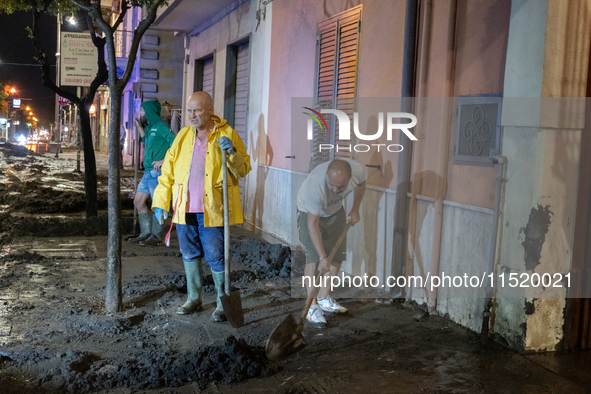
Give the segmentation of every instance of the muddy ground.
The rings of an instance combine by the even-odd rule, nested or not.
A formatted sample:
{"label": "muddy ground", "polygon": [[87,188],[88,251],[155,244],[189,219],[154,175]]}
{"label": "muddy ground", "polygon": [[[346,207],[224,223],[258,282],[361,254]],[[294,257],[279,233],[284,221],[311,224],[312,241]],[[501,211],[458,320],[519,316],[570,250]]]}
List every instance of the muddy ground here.
{"label": "muddy ground", "polygon": [[[345,316],[328,316],[329,328],[320,330],[305,326],[304,335],[309,344],[303,351],[282,362],[269,362],[264,355],[264,344],[274,328],[290,313],[297,317],[303,306],[303,299],[292,298],[290,273],[302,269],[302,254],[292,255],[287,247],[267,237],[262,238],[237,225],[232,228],[233,282],[240,289],[246,325],[236,330],[227,323],[214,323],[209,320],[216,301],[210,270],[205,269],[204,310],[185,317],[174,313],[186,298],[186,280],[174,232],[171,246],[145,247],[124,243],[122,252],[124,312],[109,314],[103,308],[106,265],[106,221],[104,212],[90,223],[83,215],[82,175],[75,173],[75,154],[64,154],[59,159],[0,148],[0,245],[0,393],[112,393],[219,393],[252,392],[286,393],[481,392],[590,392],[591,382],[588,372],[591,361],[590,353],[520,355],[492,341],[487,341],[441,316],[426,316],[417,305],[352,298],[340,300],[351,312]],[[133,172],[127,169],[122,172],[123,192],[129,205],[133,186]],[[106,157],[97,156],[101,194],[106,190]],[[131,232],[131,211],[124,211],[126,231]]]}

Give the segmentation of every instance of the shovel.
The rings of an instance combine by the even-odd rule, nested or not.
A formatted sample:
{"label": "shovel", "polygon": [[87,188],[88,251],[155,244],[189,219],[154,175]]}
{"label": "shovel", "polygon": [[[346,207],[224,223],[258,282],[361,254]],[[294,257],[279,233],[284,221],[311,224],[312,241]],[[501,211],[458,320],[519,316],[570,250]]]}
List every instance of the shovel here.
{"label": "shovel", "polygon": [[[286,317],[280,325],[275,328],[267,342],[265,350],[267,358],[274,361],[285,358],[301,350],[306,346],[306,342],[302,334],[304,322],[312,301],[317,295],[319,291],[319,287],[314,286],[307,299],[298,325],[291,314]],[[343,240],[351,224],[347,223],[331,252],[327,260],[331,262]],[[315,282],[318,283],[318,279],[324,276],[327,271],[323,269],[316,277]]]}
{"label": "shovel", "polygon": [[230,273],[230,240],[229,217],[228,184],[227,186],[227,171],[226,150],[222,150],[223,187],[223,202],[224,224],[224,246],[225,268],[225,294],[220,298],[226,318],[234,328],[240,328],[244,323],[244,315],[241,303],[240,291],[237,289],[231,290]]}

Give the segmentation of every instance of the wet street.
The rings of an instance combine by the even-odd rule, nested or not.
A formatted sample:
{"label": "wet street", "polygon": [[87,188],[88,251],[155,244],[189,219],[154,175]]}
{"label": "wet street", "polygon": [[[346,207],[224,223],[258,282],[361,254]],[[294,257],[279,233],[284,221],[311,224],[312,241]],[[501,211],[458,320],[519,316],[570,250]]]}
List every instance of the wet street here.
{"label": "wet street", "polygon": [[[441,316],[427,316],[417,305],[387,300],[377,303],[369,299],[347,298],[340,300],[350,310],[348,315],[328,316],[328,329],[304,328],[307,348],[283,361],[269,362],[264,355],[264,346],[274,328],[291,312],[298,319],[305,300],[293,297],[290,270],[301,271],[301,257],[291,257],[288,248],[269,238],[262,239],[238,225],[232,228],[233,282],[240,289],[246,324],[236,330],[227,323],[210,322],[215,299],[211,272],[205,268],[204,310],[184,317],[174,313],[186,298],[186,280],[174,231],[171,246],[143,247],[124,242],[122,251],[124,312],[111,314],[104,311],[107,236],[105,221],[97,220],[95,236],[88,236],[81,211],[51,212],[60,206],[39,203],[49,193],[64,193],[56,196],[78,201],[81,175],[75,173],[75,152],[63,154],[59,159],[38,156],[8,157],[0,155],[3,241],[0,270],[0,393],[98,392],[103,393],[255,393],[377,393],[392,392],[415,393],[580,393],[591,392],[591,354],[587,352],[535,354],[519,354],[491,340],[484,342],[474,333]],[[106,158],[98,155],[99,177],[102,191],[106,190]],[[128,190],[133,183],[133,172],[126,168],[123,181]]]}

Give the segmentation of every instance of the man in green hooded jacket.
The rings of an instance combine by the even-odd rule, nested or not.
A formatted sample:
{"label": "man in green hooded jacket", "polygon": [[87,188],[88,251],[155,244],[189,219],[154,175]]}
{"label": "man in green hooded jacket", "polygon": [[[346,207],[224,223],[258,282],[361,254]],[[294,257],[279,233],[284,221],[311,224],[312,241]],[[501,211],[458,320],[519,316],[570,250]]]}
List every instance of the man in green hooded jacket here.
{"label": "man in green hooded jacket", "polygon": [[129,243],[138,243],[143,246],[153,246],[161,243],[159,236],[161,230],[161,226],[153,214],[148,208],[146,204],[148,197],[153,198],[153,194],[155,189],[158,184],[158,178],[161,174],[161,167],[166,153],[172,144],[176,136],[172,132],[169,126],[160,120],[161,104],[155,100],[153,101],[146,101],[141,104],[140,117],[135,119],[136,127],[141,136],[141,141],[145,144],[144,159],[144,174],[138,186],[134,200],[134,204],[138,211],[141,232],[139,236],[134,238],[129,238]]}

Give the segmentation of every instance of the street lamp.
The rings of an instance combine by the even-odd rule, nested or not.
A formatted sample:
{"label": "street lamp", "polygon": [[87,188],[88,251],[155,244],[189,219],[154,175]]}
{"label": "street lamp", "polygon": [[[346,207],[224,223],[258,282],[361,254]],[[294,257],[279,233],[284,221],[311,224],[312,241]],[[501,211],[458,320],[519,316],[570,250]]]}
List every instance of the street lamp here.
{"label": "street lamp", "polygon": [[13,86],[10,90],[11,95],[12,94],[15,94],[16,92],[16,90]]}

